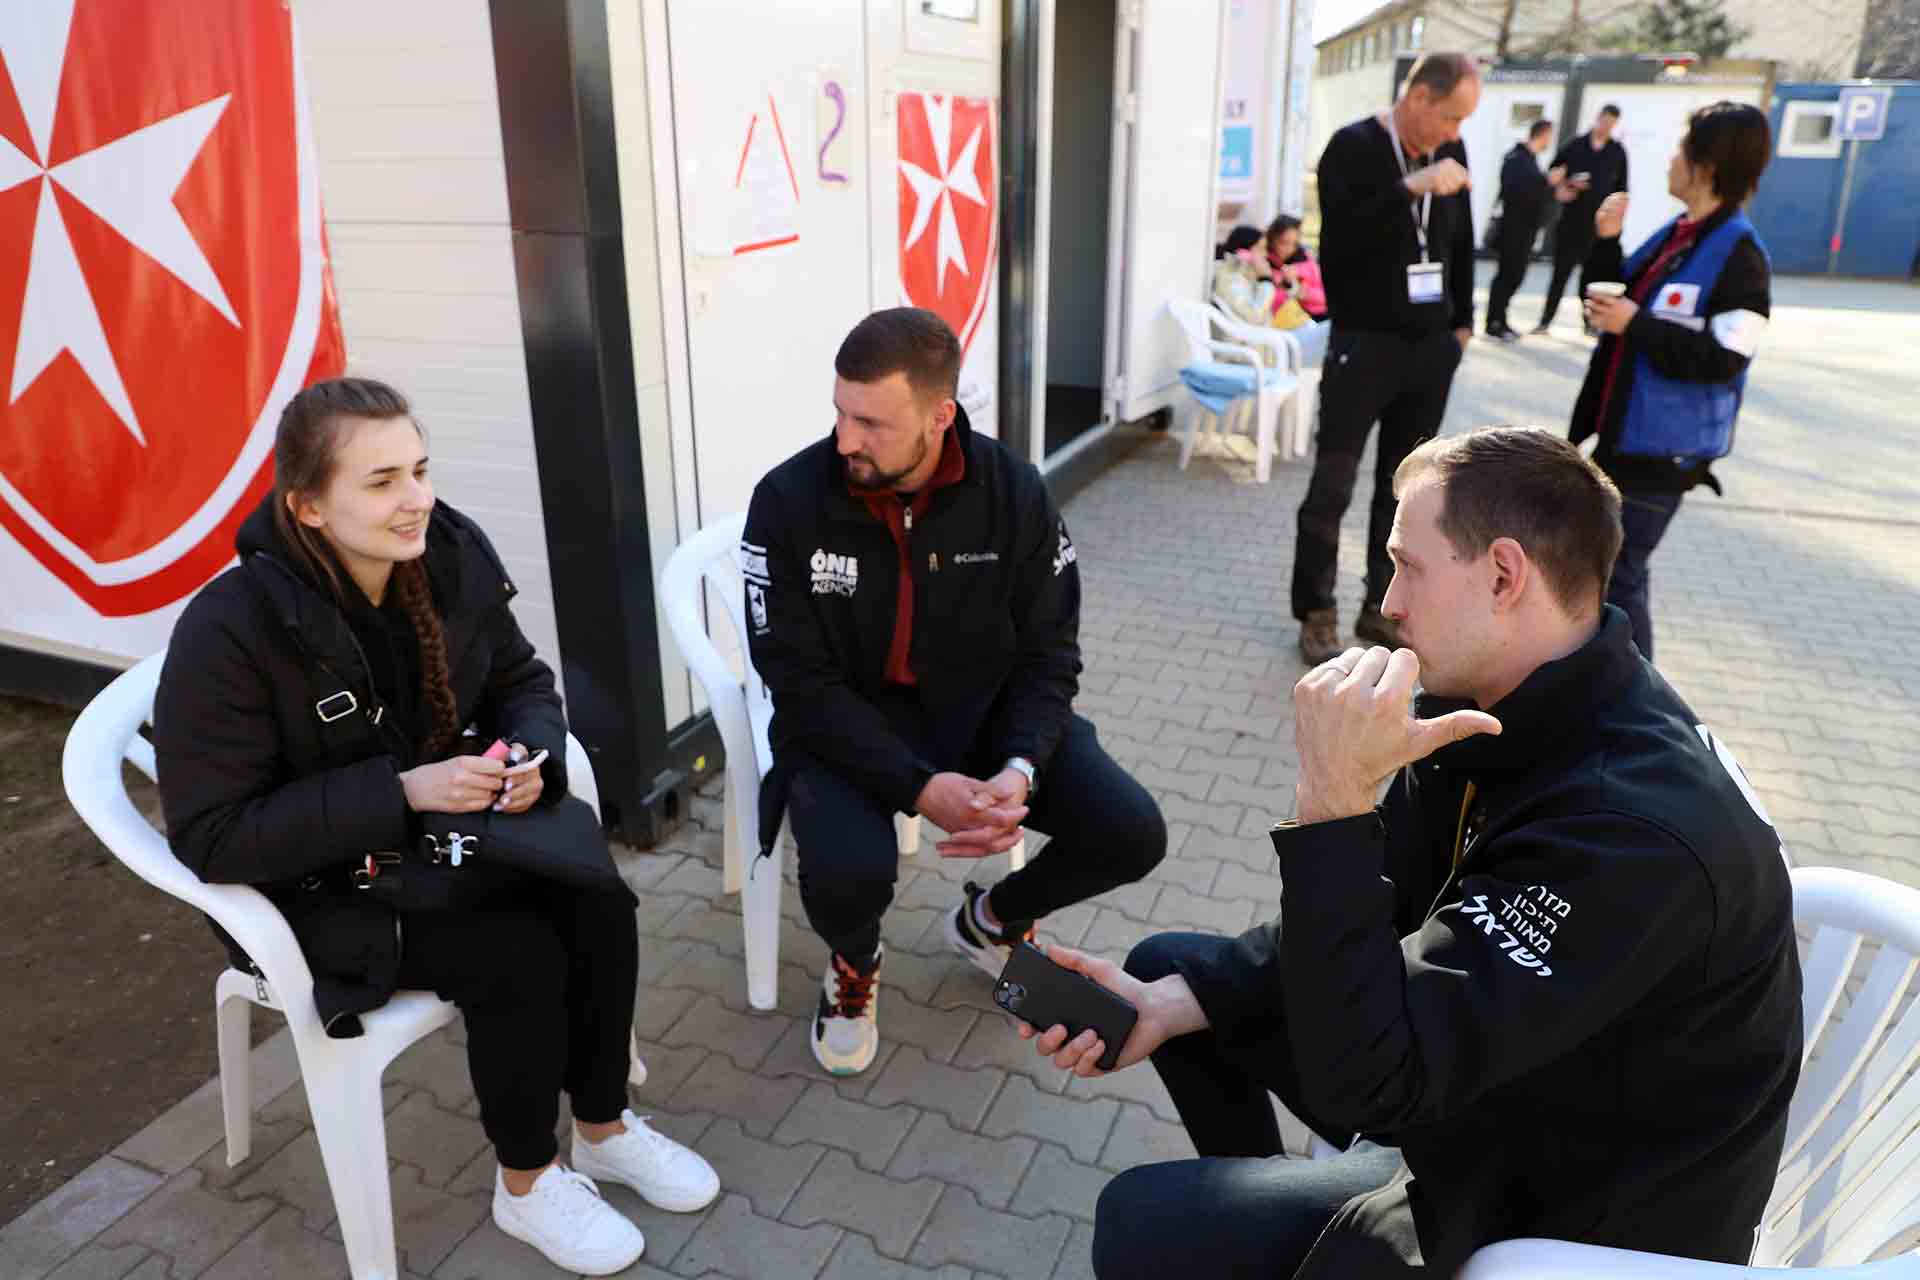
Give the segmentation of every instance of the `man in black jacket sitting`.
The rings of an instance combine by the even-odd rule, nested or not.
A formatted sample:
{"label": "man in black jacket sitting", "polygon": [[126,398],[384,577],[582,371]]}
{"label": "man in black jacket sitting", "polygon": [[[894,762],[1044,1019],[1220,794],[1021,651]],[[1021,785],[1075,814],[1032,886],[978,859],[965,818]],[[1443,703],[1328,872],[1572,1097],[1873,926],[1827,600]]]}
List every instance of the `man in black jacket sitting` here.
{"label": "man in black jacket sitting", "polygon": [[1165,855],[1167,830],[1154,800],[1103,751],[1089,722],[1071,712],[1081,666],[1077,641],[1080,583],[1076,549],[1036,467],[973,430],[954,397],[963,350],[949,327],[933,312],[901,307],[871,314],[851,331],[835,357],[834,432],[775,468],[755,487],[742,544],[752,661],[773,697],[772,768],[761,789],[761,848],[771,849],[785,813],[798,849],[800,894],[810,922],[832,950],[809,1041],[816,1059],[833,1075],[857,1074],[871,1064],[878,1045],[875,985],[881,961],[880,924],[898,874],[894,813],[921,813],[948,834],[937,848],[944,857],[976,858],[1005,851],[1021,838],[1022,823],[1054,837],[1032,862],[986,890],[970,882],[942,925],[951,948],[997,978],[1009,951],[1046,914],[1148,874]]}
{"label": "man in black jacket sitting", "polygon": [[[1280,918],[1237,939],[1166,934],[1139,945],[1122,968],[1059,948],[1054,956],[1130,999],[1141,1013],[1118,1064],[1151,1056],[1202,1158],[1133,1169],[1110,1183],[1098,1205],[1093,1264],[1102,1280],[1175,1274],[1340,1277],[1449,1276],[1484,1243],[1536,1235],[1741,1264],[1775,1177],[1801,1057],[1800,981],[1789,878],[1778,838],[1729,752],[1634,647],[1625,615],[1602,598],[1621,535],[1618,491],[1570,445],[1541,430],[1494,429],[1424,444],[1396,472],[1395,577],[1384,603],[1411,648],[1348,649],[1296,685],[1297,817],[1272,832],[1286,889]],[[1330,1161],[1281,1160],[1270,1092],[1331,1142],[1373,1139]],[[1061,1066],[1092,1075],[1103,1045],[1052,1027],[1037,1042]]]}

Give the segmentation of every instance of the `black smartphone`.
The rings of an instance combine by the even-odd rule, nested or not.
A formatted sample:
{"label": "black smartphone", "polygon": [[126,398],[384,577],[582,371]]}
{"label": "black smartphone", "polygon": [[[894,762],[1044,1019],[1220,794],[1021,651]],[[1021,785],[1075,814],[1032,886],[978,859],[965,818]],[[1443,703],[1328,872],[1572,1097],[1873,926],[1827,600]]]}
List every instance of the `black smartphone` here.
{"label": "black smartphone", "polygon": [[1118,1056],[1137,1020],[1138,1012],[1128,1001],[1081,974],[1056,964],[1034,945],[1025,941],[1016,945],[992,993],[995,1004],[1042,1032],[1058,1024],[1066,1027],[1071,1039],[1090,1026],[1104,1043],[1104,1052],[1097,1064],[1102,1071],[1113,1071]]}

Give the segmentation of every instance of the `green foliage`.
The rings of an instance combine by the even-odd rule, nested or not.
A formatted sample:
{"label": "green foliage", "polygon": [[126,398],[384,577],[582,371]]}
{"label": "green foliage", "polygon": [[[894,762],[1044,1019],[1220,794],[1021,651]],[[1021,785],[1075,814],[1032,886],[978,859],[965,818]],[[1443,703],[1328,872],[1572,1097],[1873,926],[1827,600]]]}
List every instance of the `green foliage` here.
{"label": "green foliage", "polygon": [[1642,51],[1691,51],[1706,59],[1724,57],[1732,46],[1748,34],[1746,29],[1736,26],[1724,12],[1724,0],[1653,0],[1641,16],[1638,33]]}

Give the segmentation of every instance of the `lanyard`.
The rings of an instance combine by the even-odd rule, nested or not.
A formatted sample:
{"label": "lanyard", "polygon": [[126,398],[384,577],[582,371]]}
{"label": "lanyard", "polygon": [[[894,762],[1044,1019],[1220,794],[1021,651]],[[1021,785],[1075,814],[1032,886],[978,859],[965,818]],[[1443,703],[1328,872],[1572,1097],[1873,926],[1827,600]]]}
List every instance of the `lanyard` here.
{"label": "lanyard", "polygon": [[[1427,227],[1429,219],[1432,194],[1430,190],[1422,195],[1417,213],[1410,211],[1410,215],[1413,219],[1422,262],[1430,261],[1427,246]],[[1393,110],[1389,107],[1381,117],[1389,136],[1395,159],[1404,180],[1411,175],[1397,133],[1397,129],[1393,117]]]}
{"label": "lanyard", "polygon": [[1452,868],[1457,871],[1463,860],[1469,826],[1469,817],[1477,792],[1476,784],[1469,781],[1466,786],[1460,811],[1452,860]]}

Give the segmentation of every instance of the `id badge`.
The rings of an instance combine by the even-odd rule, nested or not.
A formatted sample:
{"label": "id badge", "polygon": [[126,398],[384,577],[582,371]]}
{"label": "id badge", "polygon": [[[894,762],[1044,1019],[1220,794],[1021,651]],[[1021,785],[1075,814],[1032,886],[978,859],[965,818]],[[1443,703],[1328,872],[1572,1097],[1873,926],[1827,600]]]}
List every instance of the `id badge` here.
{"label": "id badge", "polygon": [[1409,302],[1416,305],[1442,302],[1444,293],[1443,282],[1444,273],[1443,264],[1422,262],[1409,265],[1407,269],[1407,285]]}

